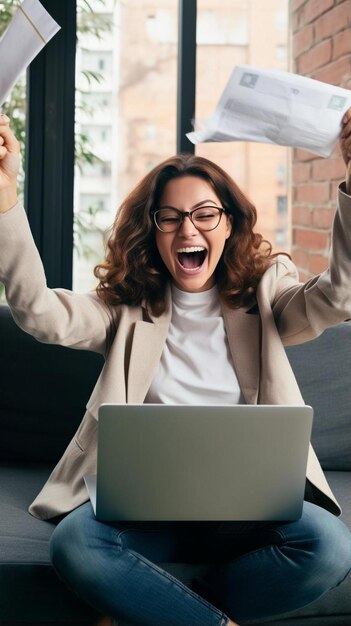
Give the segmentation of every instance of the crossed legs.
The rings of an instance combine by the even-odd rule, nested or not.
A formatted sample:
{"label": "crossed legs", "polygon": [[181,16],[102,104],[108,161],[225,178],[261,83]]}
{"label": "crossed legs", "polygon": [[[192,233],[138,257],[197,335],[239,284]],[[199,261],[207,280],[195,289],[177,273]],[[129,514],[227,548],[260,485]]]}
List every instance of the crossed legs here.
{"label": "crossed legs", "polygon": [[[51,542],[51,555],[53,564],[61,578],[85,601],[103,614],[145,626],[227,626],[236,622],[243,624],[249,620],[264,618],[291,611],[311,602],[343,580],[351,567],[351,535],[343,523],[325,510],[305,502],[302,518],[294,523],[166,523],[108,524],[96,521],[90,503],[86,503],[68,515],[55,529]],[[205,575],[194,580],[188,587],[155,563],[178,562],[205,562],[213,564]]]}

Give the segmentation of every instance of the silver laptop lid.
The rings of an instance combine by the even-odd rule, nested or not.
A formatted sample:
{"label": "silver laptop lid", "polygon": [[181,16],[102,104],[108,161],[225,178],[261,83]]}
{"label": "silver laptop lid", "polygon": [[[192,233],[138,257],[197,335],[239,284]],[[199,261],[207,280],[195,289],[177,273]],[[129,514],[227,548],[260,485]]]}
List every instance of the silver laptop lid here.
{"label": "silver laptop lid", "polygon": [[304,493],[308,448],[311,432],[313,409],[307,406],[264,406],[248,405],[226,406],[146,405],[102,405],[99,410],[96,515],[101,520],[127,520],[131,521],[164,520],[292,520],[301,516]]}

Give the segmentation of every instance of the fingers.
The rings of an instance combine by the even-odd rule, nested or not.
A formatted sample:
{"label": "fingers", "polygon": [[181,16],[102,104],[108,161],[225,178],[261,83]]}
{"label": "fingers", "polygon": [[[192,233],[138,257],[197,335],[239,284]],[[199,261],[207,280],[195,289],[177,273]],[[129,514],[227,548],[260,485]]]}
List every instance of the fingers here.
{"label": "fingers", "polygon": [[351,106],[345,113],[342,119],[342,130],[340,134],[340,144],[341,152],[345,163],[348,167],[350,162],[351,156]]}
{"label": "fingers", "polygon": [[[5,140],[0,134],[0,162],[7,154],[7,150],[4,146]],[[0,124],[3,124],[6,123],[2,121],[2,118],[6,117],[4,115],[0,115]],[[7,117],[6,119],[8,119]]]}
{"label": "fingers", "polygon": [[343,117],[343,123],[345,123],[349,120],[351,119],[351,107],[349,107],[347,111],[345,113]]}
{"label": "fingers", "polygon": [[345,113],[342,119],[342,130],[340,136],[341,138],[346,137],[351,134],[351,106]]}
{"label": "fingers", "polygon": [[[0,138],[1,142],[0,145],[5,147],[9,153],[19,153],[20,147],[19,143],[9,127],[9,123],[10,121],[8,117],[4,114],[0,114]],[[4,153],[2,157],[3,159]]]}
{"label": "fingers", "polygon": [[347,165],[351,157],[351,119],[345,125],[342,132],[340,136],[340,146],[343,158]]}
{"label": "fingers", "polygon": [[[3,158],[4,154],[4,149],[1,147],[4,145],[5,141],[4,137],[0,135],[0,159]],[[1,119],[2,118],[6,116],[0,115],[0,124],[3,123]],[[6,151],[7,153],[7,150]]]}

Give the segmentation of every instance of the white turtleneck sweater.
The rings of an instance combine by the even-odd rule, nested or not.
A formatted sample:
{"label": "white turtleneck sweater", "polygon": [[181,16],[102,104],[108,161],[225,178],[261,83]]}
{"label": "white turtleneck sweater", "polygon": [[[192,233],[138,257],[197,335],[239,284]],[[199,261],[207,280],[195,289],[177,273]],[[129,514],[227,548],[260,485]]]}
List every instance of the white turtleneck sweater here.
{"label": "white turtleneck sweater", "polygon": [[218,292],[216,286],[206,291],[198,293],[184,292],[172,285],[172,315],[168,335],[158,368],[145,399],[145,403],[184,404],[200,405],[245,404],[234,369],[224,325]]}

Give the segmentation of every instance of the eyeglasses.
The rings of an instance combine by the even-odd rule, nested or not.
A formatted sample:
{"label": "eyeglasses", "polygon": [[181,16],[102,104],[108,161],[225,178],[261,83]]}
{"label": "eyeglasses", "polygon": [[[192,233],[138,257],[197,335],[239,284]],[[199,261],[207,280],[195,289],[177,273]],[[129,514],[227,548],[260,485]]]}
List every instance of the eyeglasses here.
{"label": "eyeglasses", "polygon": [[178,230],[182,225],[187,216],[198,231],[209,231],[213,230],[219,225],[222,215],[226,209],[210,206],[203,206],[191,211],[183,212],[174,208],[164,208],[152,212],[155,224],[160,231],[169,233]]}

